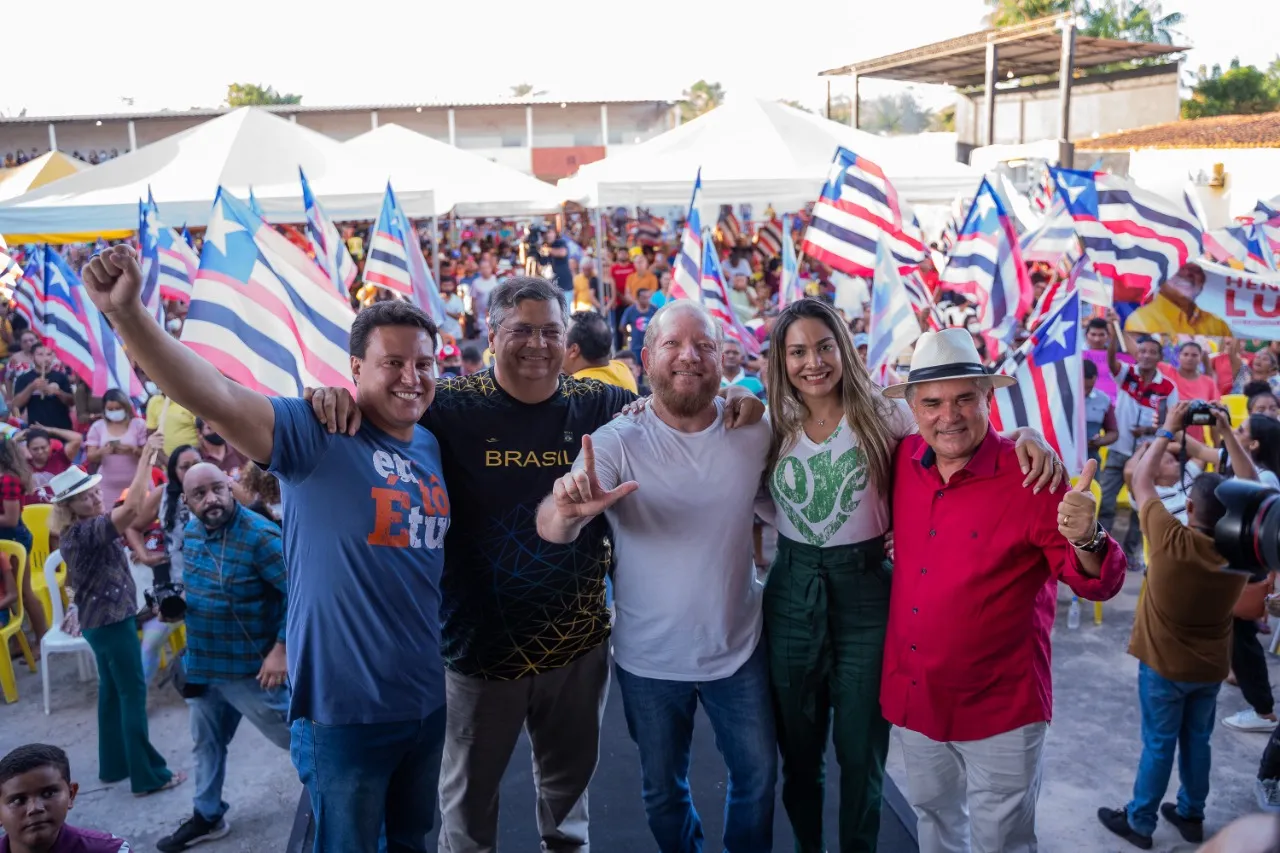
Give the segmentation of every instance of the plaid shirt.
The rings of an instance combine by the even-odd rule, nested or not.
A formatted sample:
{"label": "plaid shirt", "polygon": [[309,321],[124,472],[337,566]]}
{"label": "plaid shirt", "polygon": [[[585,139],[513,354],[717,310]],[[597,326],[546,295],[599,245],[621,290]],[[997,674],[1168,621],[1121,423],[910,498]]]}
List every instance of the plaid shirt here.
{"label": "plaid shirt", "polygon": [[187,636],[186,671],[189,682],[214,683],[256,676],[273,645],[285,642],[287,578],[279,529],[270,521],[236,504],[232,520],[211,532],[194,516],[185,527],[183,545],[183,576],[187,605],[186,621]]}

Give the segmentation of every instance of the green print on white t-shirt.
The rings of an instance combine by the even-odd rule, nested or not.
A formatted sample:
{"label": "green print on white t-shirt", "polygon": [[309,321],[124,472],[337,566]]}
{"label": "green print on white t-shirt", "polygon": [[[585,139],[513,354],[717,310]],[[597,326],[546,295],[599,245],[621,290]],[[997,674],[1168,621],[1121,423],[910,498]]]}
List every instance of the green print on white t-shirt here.
{"label": "green print on white t-shirt", "polygon": [[803,460],[791,454],[780,459],[772,478],[772,488],[778,505],[810,545],[822,546],[839,530],[858,506],[868,481],[867,458],[856,445],[833,459],[832,450],[828,447]]}

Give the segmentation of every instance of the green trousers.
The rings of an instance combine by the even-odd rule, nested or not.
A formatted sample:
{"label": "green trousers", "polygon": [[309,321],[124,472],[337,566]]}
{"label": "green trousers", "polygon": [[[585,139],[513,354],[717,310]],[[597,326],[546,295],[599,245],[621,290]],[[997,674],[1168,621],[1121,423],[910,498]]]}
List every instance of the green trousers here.
{"label": "green trousers", "polygon": [[109,783],[130,779],[132,793],[144,793],[156,790],[166,784],[172,775],[164,759],[150,743],[146,704],[147,687],[144,679],[140,643],[133,617],[114,624],[82,631],[94,654],[99,674],[98,711],[99,745],[99,778]]}
{"label": "green trousers", "polygon": [[825,787],[825,755],[830,732],[840,768],[840,853],[876,850],[879,831],[884,769],[891,725],[881,715],[879,694],[892,572],[880,539],[851,545],[821,548],[781,538],[764,593],[764,622],[782,765],[782,799],[793,828],[796,853],[824,853],[823,810]]}

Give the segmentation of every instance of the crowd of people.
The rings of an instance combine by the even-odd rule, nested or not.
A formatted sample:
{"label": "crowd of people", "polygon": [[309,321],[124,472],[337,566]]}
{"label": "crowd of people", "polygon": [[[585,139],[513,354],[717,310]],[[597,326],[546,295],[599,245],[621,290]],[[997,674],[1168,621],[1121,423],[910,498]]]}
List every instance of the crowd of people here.
{"label": "crowd of people", "polygon": [[[91,150],[83,154],[78,150],[73,151],[70,156],[76,159],[91,165],[97,165],[119,157],[120,153],[119,149],[114,148],[109,151],[105,149]],[[20,148],[15,151],[6,152],[0,164],[3,168],[15,168],[37,159],[41,156],[37,148],[33,147],[28,152]]]}
{"label": "crowd of people", "polygon": [[[537,831],[546,849],[586,849],[590,839],[587,788],[599,761],[600,721],[611,678],[619,683],[649,827],[662,853],[701,851],[705,839],[688,781],[693,712],[703,704],[728,772],[724,847],[731,852],[772,850],[776,784],[800,851],[876,849],[890,727],[899,726],[922,851],[1031,851],[1051,701],[1050,638],[1060,581],[1085,600],[1116,596],[1129,570],[1147,572],[1130,651],[1139,658],[1143,753],[1130,804],[1097,812],[1106,828],[1146,849],[1159,816],[1190,840],[1202,840],[1217,690],[1237,682],[1252,709],[1222,722],[1249,732],[1276,730],[1265,656],[1266,606],[1212,545],[1222,477],[1275,484],[1280,465],[1280,342],[1130,335],[1114,312],[1097,312],[1082,328],[1090,462],[1074,487],[1044,437],[1026,428],[999,435],[988,422],[1006,344],[972,327],[967,302],[938,290],[938,305],[956,327],[923,333],[882,389],[865,369],[869,293],[817,262],[801,265],[806,298],[779,307],[779,264],[746,242],[724,247],[730,307],[756,340],[732,341],[701,305],[671,298],[673,243],[631,240],[597,260],[585,219],[537,233],[498,220],[455,225],[439,245],[443,319],[368,286],[355,290],[350,349],[357,393],[317,388],[301,400],[267,398],[231,382],[180,343],[181,310],[162,328],[141,310],[137,261],[125,245],[99,252],[83,269],[89,293],[123,340],[149,393],[91,398],[14,314],[1,321],[8,434],[0,445],[0,536],[31,544],[22,507],[50,501],[74,607],[64,628],[85,635],[99,664],[99,777],[147,796],[185,783],[148,740],[146,686],[174,682],[189,703],[196,758],[192,816],[158,845],[166,853],[227,835],[226,748],[242,716],[290,756],[314,807],[316,851],[425,851],[431,834],[448,853],[492,850],[497,842],[497,791],[522,729],[529,732],[538,789]],[[20,798],[5,831],[42,853],[53,802],[75,799],[66,759],[56,747],[31,745],[0,761],[0,792],[46,786],[45,802]],[[1249,414],[1234,427],[1223,408],[1206,427],[1188,423],[1188,402],[1243,394]],[[1260,804],[1280,812],[1280,740],[1272,738],[1258,775]],[[827,742],[839,762],[839,829],[822,825]],[[43,607],[10,569],[0,604],[22,595],[38,643]],[[161,668],[161,651],[181,625],[187,654]],[[1161,803],[1179,749],[1182,787],[1175,803]],[[353,259],[365,259],[358,225],[343,231]],[[777,529],[776,555],[766,561],[761,526]],[[86,850],[128,850],[119,839],[96,838]],[[1033,270],[1037,290],[1053,285],[1054,272]]]}

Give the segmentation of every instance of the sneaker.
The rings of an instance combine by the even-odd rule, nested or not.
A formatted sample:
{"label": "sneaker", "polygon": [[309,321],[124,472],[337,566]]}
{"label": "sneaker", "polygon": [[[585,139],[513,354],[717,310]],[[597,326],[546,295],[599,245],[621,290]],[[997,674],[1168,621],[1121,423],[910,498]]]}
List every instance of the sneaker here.
{"label": "sneaker", "polygon": [[1265,811],[1276,813],[1280,813],[1280,780],[1274,779],[1255,779],[1255,794],[1260,807]]}
{"label": "sneaker", "polygon": [[1236,730],[1250,732],[1270,732],[1276,728],[1277,720],[1261,717],[1254,709],[1250,708],[1232,715],[1222,720],[1223,725]]}
{"label": "sneaker", "polygon": [[178,853],[198,844],[223,838],[230,833],[229,823],[222,817],[212,823],[196,811],[192,816],[183,822],[175,833],[157,842],[157,848],[163,853]]}
{"label": "sneaker", "polygon": [[1160,814],[1165,820],[1177,829],[1185,841],[1196,843],[1202,843],[1204,839],[1203,819],[1193,820],[1180,815],[1175,804],[1166,802],[1161,805]]}
{"label": "sneaker", "polygon": [[1152,849],[1153,845],[1152,835],[1141,835],[1132,829],[1124,809],[1099,808],[1097,814],[1100,821],[1108,830],[1126,840],[1140,849]]}

